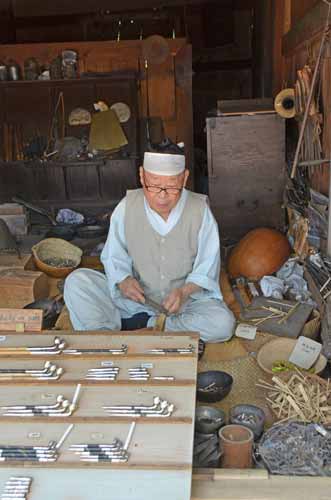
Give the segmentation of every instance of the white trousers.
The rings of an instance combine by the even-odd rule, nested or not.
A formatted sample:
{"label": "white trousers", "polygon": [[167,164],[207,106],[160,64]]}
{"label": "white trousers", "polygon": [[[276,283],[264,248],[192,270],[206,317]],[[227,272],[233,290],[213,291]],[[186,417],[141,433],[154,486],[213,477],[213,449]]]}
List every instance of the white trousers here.
{"label": "white trousers", "polygon": [[[71,321],[75,330],[121,330],[121,318],[128,318],[128,303],[132,302],[132,315],[137,313],[137,303],[124,298],[116,300],[116,304],[111,298],[107,278],[103,273],[89,269],[79,269],[70,274],[65,282],[64,295],[65,302],[69,311]],[[216,299],[196,299],[190,298],[185,304],[179,314],[167,316],[165,331],[188,331],[200,333],[200,338],[206,342],[221,342],[229,340],[232,336],[235,324],[234,316],[224,302]],[[157,316],[150,308],[141,303],[139,312],[146,312],[151,315],[147,327],[153,327]],[[121,299],[124,303],[121,308]]]}

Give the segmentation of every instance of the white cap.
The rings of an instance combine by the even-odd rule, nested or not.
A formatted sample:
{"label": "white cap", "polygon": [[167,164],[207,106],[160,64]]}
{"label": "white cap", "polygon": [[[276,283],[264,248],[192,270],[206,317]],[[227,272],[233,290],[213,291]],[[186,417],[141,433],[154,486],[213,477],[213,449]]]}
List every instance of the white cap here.
{"label": "white cap", "polygon": [[156,175],[167,176],[175,176],[181,174],[185,169],[185,159],[184,155],[159,153],[147,152],[144,155],[143,167],[145,171]]}

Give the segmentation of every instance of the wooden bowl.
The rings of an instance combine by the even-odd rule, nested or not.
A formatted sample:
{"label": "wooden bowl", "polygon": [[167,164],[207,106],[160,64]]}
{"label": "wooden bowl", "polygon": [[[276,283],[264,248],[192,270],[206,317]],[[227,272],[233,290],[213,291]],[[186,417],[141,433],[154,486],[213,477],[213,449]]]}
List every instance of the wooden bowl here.
{"label": "wooden bowl", "polygon": [[[273,375],[278,375],[283,372],[277,373],[272,371],[273,364],[278,361],[288,361],[290,356],[297,341],[297,339],[282,338],[278,338],[271,341],[262,346],[258,352],[257,357],[257,362],[261,369],[267,373]],[[317,360],[312,368],[315,370],[315,374],[321,373],[326,366],[327,360],[323,354],[320,354]],[[291,373],[291,370],[288,370],[288,373]]]}
{"label": "wooden bowl", "polygon": [[[37,268],[44,272],[51,277],[59,278],[63,278],[70,274],[72,271],[80,265],[82,254],[83,253],[81,249],[62,239],[56,238],[47,238],[32,247],[32,252]],[[67,259],[73,261],[73,265],[69,267],[58,267],[46,263],[48,259]]]}

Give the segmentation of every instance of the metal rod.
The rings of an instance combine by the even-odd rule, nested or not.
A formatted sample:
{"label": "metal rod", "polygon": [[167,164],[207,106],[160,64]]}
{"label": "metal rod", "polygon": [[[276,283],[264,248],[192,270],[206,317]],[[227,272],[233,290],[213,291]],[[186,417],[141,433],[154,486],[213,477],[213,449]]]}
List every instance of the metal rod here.
{"label": "metal rod", "polygon": [[72,430],[74,426],[74,424],[71,424],[66,430],[63,435],[60,439],[55,446],[55,448],[56,450],[60,448]]}
{"label": "metal rod", "polygon": [[81,388],[81,384],[78,384],[75,391],[72,401],[72,405],[75,406],[77,402]]}
{"label": "metal rod", "polygon": [[130,427],[129,432],[124,445],[123,449],[126,451],[127,451],[131,440],[135,429],[136,423],[137,422],[132,422]]}

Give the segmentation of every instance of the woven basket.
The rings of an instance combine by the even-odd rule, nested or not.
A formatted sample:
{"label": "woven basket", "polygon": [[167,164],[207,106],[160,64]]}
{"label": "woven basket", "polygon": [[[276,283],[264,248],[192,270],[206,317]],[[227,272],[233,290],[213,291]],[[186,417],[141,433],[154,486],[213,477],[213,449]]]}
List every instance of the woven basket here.
{"label": "woven basket", "polygon": [[309,319],[306,323],[301,333],[301,335],[312,339],[315,340],[317,339],[320,331],[321,319],[321,318],[320,314],[318,310],[314,309]]}
{"label": "woven basket", "polygon": [[[297,341],[296,339],[282,338],[278,338],[271,341],[262,346],[259,351],[257,357],[257,362],[260,368],[265,372],[271,375],[276,375],[272,370],[273,364],[277,361],[288,361],[290,356]],[[327,360],[324,355],[320,354],[316,362],[313,366],[316,374],[321,373],[326,366]],[[293,371],[287,370],[291,373]]]}
{"label": "woven basket", "polygon": [[[57,278],[64,278],[80,265],[82,254],[83,253],[81,249],[62,239],[54,238],[47,238],[32,247],[32,252],[37,268],[44,272],[48,275]],[[56,267],[46,264],[44,261],[52,258],[63,259],[71,259],[75,264],[71,267]]]}

